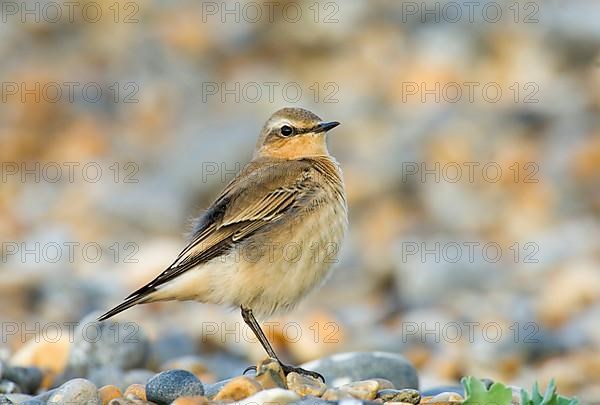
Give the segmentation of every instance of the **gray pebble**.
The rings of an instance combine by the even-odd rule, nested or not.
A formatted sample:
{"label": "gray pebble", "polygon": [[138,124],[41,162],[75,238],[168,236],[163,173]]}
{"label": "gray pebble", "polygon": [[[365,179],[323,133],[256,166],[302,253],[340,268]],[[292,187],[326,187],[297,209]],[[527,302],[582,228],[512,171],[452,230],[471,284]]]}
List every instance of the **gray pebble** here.
{"label": "gray pebble", "polygon": [[376,398],[382,399],[385,402],[402,402],[414,404],[419,404],[421,397],[419,391],[411,389],[395,390],[397,389],[384,389],[377,392]]}
{"label": "gray pebble", "polygon": [[0,383],[0,394],[7,394],[20,393],[22,392],[20,388],[15,382],[7,380],[1,380]]}
{"label": "gray pebble", "polygon": [[312,396],[306,396],[299,400],[300,401],[295,402],[296,405],[330,405],[337,404],[340,402],[338,401],[328,401],[318,397]]}
{"label": "gray pebble", "polygon": [[171,331],[158,337],[151,345],[151,357],[154,363],[161,364],[173,359],[194,354],[197,350],[195,343],[191,337],[187,333],[180,331]]}
{"label": "gray pebble", "polygon": [[227,379],[211,384],[205,384],[204,387],[205,392],[204,395],[209,399],[213,399],[213,398],[226,384],[232,380],[233,379]]}
{"label": "gray pebble", "polygon": [[44,403],[46,403],[51,396],[58,390],[58,388],[54,388],[54,389],[49,390],[38,395],[33,398],[33,399],[38,400]]}
{"label": "gray pebble", "polygon": [[146,392],[147,400],[156,403],[160,405],[165,404],[169,404],[179,397],[184,396],[204,395],[204,388],[202,382],[193,374],[184,370],[168,370],[158,374],[148,381],[146,388]]}
{"label": "gray pebble", "polygon": [[16,394],[9,394],[3,395],[4,398],[12,404],[18,404],[20,405],[31,400],[33,398],[29,395],[18,393],[14,393]]}
{"label": "gray pebble", "polygon": [[47,402],[57,404],[75,403],[85,405],[99,405],[99,399],[97,393],[97,388],[91,381],[81,378],[77,378],[67,382],[61,386],[49,397]]}
{"label": "gray pebble", "polygon": [[464,397],[464,390],[462,386],[458,385],[456,386],[446,386],[436,387],[430,388],[421,392],[422,397],[435,396],[444,392],[454,392],[459,394]]}
{"label": "gray pebble", "polygon": [[38,390],[41,384],[43,376],[41,371],[35,367],[5,367],[3,378],[14,382],[21,388],[24,393],[33,394]]}
{"label": "gray pebble", "polygon": [[156,373],[149,370],[143,369],[135,369],[128,371],[124,374],[123,381],[123,386],[127,387],[133,384],[141,384],[145,385]]}
{"label": "gray pebble", "polygon": [[92,382],[98,387],[101,387],[105,385],[114,385],[118,386],[122,390],[128,386],[124,384],[124,372],[119,368],[112,366],[103,366],[90,369],[87,374],[87,378]]}
{"label": "gray pebble", "polygon": [[75,328],[74,339],[68,359],[66,375],[87,375],[88,371],[92,369],[107,366],[115,367],[125,370],[144,366],[148,355],[149,342],[146,336],[137,324],[132,322],[121,323],[108,320],[101,322],[95,321],[101,313],[97,312],[89,315],[80,321],[79,325]]}
{"label": "gray pebble", "polygon": [[407,388],[418,389],[418,378],[416,370],[403,356],[397,354],[385,352],[352,352],[337,354],[323,358],[301,365],[302,368],[320,373],[325,377],[328,386],[337,386],[354,381],[366,380],[374,378],[383,378],[389,380],[398,389]]}

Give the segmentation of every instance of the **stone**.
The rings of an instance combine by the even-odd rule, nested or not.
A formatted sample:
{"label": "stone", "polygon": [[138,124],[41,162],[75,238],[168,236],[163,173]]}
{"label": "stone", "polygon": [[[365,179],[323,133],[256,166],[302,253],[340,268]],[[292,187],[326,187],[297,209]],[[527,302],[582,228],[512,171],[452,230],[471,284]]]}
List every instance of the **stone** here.
{"label": "stone", "polygon": [[222,388],[214,398],[215,401],[239,401],[257,393],[263,389],[259,382],[247,376],[241,376],[232,379]]}
{"label": "stone", "polygon": [[140,384],[145,385],[156,373],[149,370],[143,369],[134,369],[129,371],[125,372],[123,379],[123,385],[127,387],[133,384]]}
{"label": "stone", "polygon": [[97,388],[91,381],[81,378],[77,378],[69,381],[59,387],[48,399],[48,403],[84,403],[87,405],[96,405],[100,404],[97,392]]}
{"label": "stone", "polygon": [[387,401],[389,402],[384,402],[385,405],[412,405],[411,403],[403,402]]}
{"label": "stone", "polygon": [[24,345],[11,357],[10,362],[11,366],[17,366],[28,367],[33,366],[43,370],[47,370],[54,374],[58,374],[64,371],[65,366],[66,366],[70,348],[69,336],[65,332],[58,341],[49,341],[42,339],[37,341],[33,338]]}
{"label": "stone", "polygon": [[0,394],[11,394],[22,393],[21,389],[15,382],[7,380],[0,380]]}
{"label": "stone", "polygon": [[180,397],[173,402],[172,405],[205,405],[209,403],[208,399],[204,396],[183,396],[185,397]]}
{"label": "stone", "polygon": [[147,400],[146,393],[146,388],[144,385],[140,384],[133,384],[129,386],[128,386],[123,395],[126,399],[140,399],[145,401]]}
{"label": "stone", "polygon": [[337,389],[330,388],[325,391],[321,397],[322,399],[330,401],[339,401],[345,399],[354,399],[354,397],[347,392]]}
{"label": "stone", "polygon": [[313,396],[320,397],[324,393],[326,389],[326,385],[318,379],[316,379],[310,376],[299,374],[295,372],[290,372],[286,377],[287,387],[302,397],[309,396]]}
{"label": "stone", "polygon": [[205,384],[204,387],[205,392],[204,395],[206,397],[210,400],[212,400],[225,385],[233,379],[227,379],[211,384]]}
{"label": "stone", "polygon": [[196,377],[201,378],[209,372],[209,368],[203,359],[198,356],[183,356],[185,357],[176,358],[169,361],[161,365],[161,370],[179,369],[188,371],[194,374]]}
{"label": "stone", "polygon": [[20,393],[14,393],[12,394],[3,394],[0,398],[0,404],[2,404],[2,399],[3,399],[7,400],[9,404],[18,404],[20,405],[26,402],[30,401],[34,401],[33,397],[29,395]]}
{"label": "stone", "polygon": [[276,405],[284,405],[294,403],[300,399],[298,395],[292,391],[279,388],[274,388],[261,391],[237,403],[237,405],[248,405],[265,404],[270,403]]}
{"label": "stone", "polygon": [[377,392],[376,398],[383,400],[383,402],[401,402],[413,404],[417,404],[420,402],[421,398],[419,391],[411,389],[395,390],[397,389],[386,389],[381,390]]}
{"label": "stone", "polygon": [[31,398],[19,403],[21,404],[19,405],[45,405],[45,403],[35,398]]}
{"label": "stone", "polygon": [[51,396],[56,392],[57,392],[59,388],[54,388],[34,396],[34,399],[38,400],[44,403],[46,403]]}
{"label": "stone", "polygon": [[165,404],[169,404],[181,396],[193,396],[204,395],[204,388],[202,382],[193,374],[188,371],[182,370],[168,370],[158,374],[148,381],[146,388],[146,396],[148,401],[154,402],[160,405]]}
{"label": "stone", "polygon": [[147,402],[139,400],[135,400],[127,399],[122,397],[120,398],[116,398],[110,401],[108,405],[138,405],[147,404]]}
{"label": "stone", "polygon": [[370,380],[374,380],[378,382],[379,384],[379,390],[390,389],[395,389],[395,388],[392,382],[386,379],[380,378],[373,378]]}
{"label": "stone", "polygon": [[111,400],[122,397],[123,395],[121,391],[117,386],[113,385],[105,385],[98,390],[98,396],[99,400],[102,405],[107,405]]}
{"label": "stone", "polygon": [[379,389],[379,382],[375,380],[365,380],[363,381],[359,381],[353,382],[340,386],[338,389],[351,395],[352,397],[365,400],[370,400],[374,399]]}
{"label": "stone", "polygon": [[400,389],[407,388],[418,389],[418,378],[416,370],[403,356],[397,354],[385,352],[352,352],[337,354],[310,362],[302,365],[300,367],[320,373],[324,376],[328,385],[337,386],[353,381],[381,378],[388,380],[392,383],[395,388]]}
{"label": "stone", "polygon": [[462,396],[454,392],[443,392],[431,397],[422,397],[420,404],[431,403],[460,403],[464,400]]}
{"label": "stone", "polygon": [[[150,356],[153,364],[161,365],[173,359],[191,356],[196,352],[196,345],[192,338],[186,333],[182,331],[168,331],[168,332],[160,336],[155,340],[151,344]],[[177,368],[183,368],[176,366],[174,367],[168,367],[168,369]]]}
{"label": "stone", "polygon": [[41,385],[43,376],[42,371],[35,367],[5,367],[3,374],[3,378],[11,381],[17,384],[21,389],[23,393],[30,394],[34,394],[38,390]]}
{"label": "stone", "polygon": [[421,392],[421,396],[424,397],[432,397],[441,393],[448,392],[453,392],[457,393],[461,395],[464,395],[464,388],[460,385],[453,386],[451,385],[449,386],[443,386],[430,388]]}
{"label": "stone", "polygon": [[307,396],[296,402],[295,401],[295,405],[332,405],[332,402],[318,397],[312,396]]}
{"label": "stone", "polygon": [[124,389],[126,387],[123,383],[124,372],[119,368],[112,366],[103,366],[99,367],[95,367],[88,370],[86,377],[97,386],[112,385],[114,382],[120,389]]}
{"label": "stone", "polygon": [[258,363],[257,368],[257,372],[255,378],[261,385],[263,389],[280,388],[287,388],[286,382],[286,378],[280,365],[275,359],[268,358]]}
{"label": "stone", "polygon": [[138,325],[132,322],[122,323],[108,320],[101,322],[95,321],[101,313],[92,313],[80,321],[74,332],[74,338],[68,360],[66,370],[67,375],[87,375],[89,370],[106,366],[124,370],[143,367],[147,359],[149,344],[147,337]]}

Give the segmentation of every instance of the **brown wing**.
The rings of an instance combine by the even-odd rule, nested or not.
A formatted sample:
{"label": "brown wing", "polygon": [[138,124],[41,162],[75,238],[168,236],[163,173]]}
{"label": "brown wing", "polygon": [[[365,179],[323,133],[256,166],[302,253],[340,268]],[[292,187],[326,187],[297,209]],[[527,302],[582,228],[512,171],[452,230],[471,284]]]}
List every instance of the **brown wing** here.
{"label": "brown wing", "polygon": [[302,208],[306,202],[319,189],[308,162],[298,161],[284,165],[261,162],[253,162],[243,171],[244,175],[233,180],[205,213],[197,220],[191,241],[172,264],[162,273],[148,284],[131,294],[128,298],[137,300],[154,291],[159,286],[175,278],[190,269],[228,252],[233,246],[254,233],[277,222],[284,216]]}

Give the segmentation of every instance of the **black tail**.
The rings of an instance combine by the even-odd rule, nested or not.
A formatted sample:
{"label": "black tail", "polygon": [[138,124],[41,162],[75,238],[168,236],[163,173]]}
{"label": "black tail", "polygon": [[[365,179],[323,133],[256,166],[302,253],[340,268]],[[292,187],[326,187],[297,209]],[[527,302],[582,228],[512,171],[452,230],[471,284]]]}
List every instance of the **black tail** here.
{"label": "black tail", "polygon": [[104,314],[98,318],[98,321],[102,321],[112,317],[113,316],[139,303],[142,297],[138,296],[134,296],[129,298],[114,308],[108,311]]}

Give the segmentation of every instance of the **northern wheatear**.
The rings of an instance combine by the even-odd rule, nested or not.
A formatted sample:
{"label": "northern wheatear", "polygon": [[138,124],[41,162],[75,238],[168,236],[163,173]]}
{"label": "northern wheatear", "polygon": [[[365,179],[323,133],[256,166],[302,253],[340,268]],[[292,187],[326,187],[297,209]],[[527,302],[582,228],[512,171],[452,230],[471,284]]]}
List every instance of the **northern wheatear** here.
{"label": "northern wheatear", "polygon": [[322,378],[318,373],[282,364],[253,315],[263,318],[292,309],[312,290],[324,282],[336,257],[347,227],[347,206],[342,174],[338,163],[329,153],[326,143],[326,132],[338,126],[339,122],[324,122],[312,112],[299,108],[284,108],[272,114],[262,129],[252,160],[225,188],[214,202],[195,222],[190,242],[171,265],[153,280],[128,296],[126,300],[100,317],[100,322],[136,304],[172,300],[195,300],[200,302],[222,304],[240,308],[243,319],[252,330],[268,354],[279,362],[286,374],[293,371]]}

